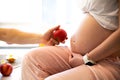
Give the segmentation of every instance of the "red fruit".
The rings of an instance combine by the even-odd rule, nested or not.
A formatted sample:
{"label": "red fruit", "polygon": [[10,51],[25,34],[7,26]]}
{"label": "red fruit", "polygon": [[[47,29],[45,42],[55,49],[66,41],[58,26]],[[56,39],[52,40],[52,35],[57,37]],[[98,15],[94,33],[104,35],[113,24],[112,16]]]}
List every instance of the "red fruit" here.
{"label": "red fruit", "polygon": [[0,71],[3,76],[8,76],[12,73],[13,69],[12,65],[8,63],[4,63],[0,65]]}
{"label": "red fruit", "polygon": [[67,39],[67,34],[65,30],[61,29],[57,29],[57,30],[53,32],[53,38],[60,42],[66,41],[64,40]]}

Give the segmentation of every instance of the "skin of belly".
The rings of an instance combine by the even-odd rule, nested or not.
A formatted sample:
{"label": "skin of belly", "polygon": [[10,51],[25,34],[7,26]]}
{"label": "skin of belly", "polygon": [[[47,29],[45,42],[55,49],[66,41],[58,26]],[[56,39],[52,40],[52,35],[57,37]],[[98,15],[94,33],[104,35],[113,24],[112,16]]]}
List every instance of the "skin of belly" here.
{"label": "skin of belly", "polygon": [[79,27],[72,37],[71,38],[71,42],[70,40],[71,46],[71,50],[75,53],[79,53],[83,55],[89,52],[95,48],[100,44],[108,37],[109,37],[110,33],[111,35],[113,31],[114,33],[114,31],[106,29],[99,25],[96,21],[91,15],[87,14],[84,18]]}

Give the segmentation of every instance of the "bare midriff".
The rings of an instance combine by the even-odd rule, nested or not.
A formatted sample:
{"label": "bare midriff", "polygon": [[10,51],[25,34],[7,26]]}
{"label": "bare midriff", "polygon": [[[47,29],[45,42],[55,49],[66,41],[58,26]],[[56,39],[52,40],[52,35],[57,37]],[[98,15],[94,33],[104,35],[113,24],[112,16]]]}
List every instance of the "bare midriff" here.
{"label": "bare midriff", "polygon": [[[106,29],[99,25],[96,21],[91,15],[87,14],[84,19],[82,23],[81,25],[80,23],[80,26],[71,38],[71,42],[70,40],[71,45],[71,49],[74,53],[78,53],[83,55],[87,53],[88,53],[99,45],[108,37],[110,37],[108,36],[114,32],[114,31]],[[119,52],[120,54],[120,51]]]}

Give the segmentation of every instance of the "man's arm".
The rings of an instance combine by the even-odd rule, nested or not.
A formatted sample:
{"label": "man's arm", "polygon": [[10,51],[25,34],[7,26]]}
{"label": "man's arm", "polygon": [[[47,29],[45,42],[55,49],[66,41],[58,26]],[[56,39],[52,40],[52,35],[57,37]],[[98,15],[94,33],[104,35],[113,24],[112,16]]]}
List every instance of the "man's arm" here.
{"label": "man's arm", "polygon": [[118,12],[119,16],[119,28],[120,26],[120,0],[118,0],[119,4],[119,14]]}
{"label": "man's arm", "polygon": [[10,44],[12,43],[19,44],[33,44],[40,43],[40,39],[42,35],[40,34],[30,33],[21,31],[16,29],[10,28],[11,29],[7,28],[0,28],[0,40],[4,41]]}

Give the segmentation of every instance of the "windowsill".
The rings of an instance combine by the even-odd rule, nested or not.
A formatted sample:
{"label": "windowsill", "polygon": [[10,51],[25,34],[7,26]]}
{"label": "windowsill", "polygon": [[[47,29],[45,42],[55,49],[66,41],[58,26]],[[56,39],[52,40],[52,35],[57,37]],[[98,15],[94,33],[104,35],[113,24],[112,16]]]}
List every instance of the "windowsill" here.
{"label": "windowsill", "polygon": [[8,44],[3,41],[0,41],[0,49],[27,49],[34,48],[40,46],[37,44]]}
{"label": "windowsill", "polygon": [[29,49],[38,47],[38,45],[2,45],[4,46],[0,46],[0,49]]}

